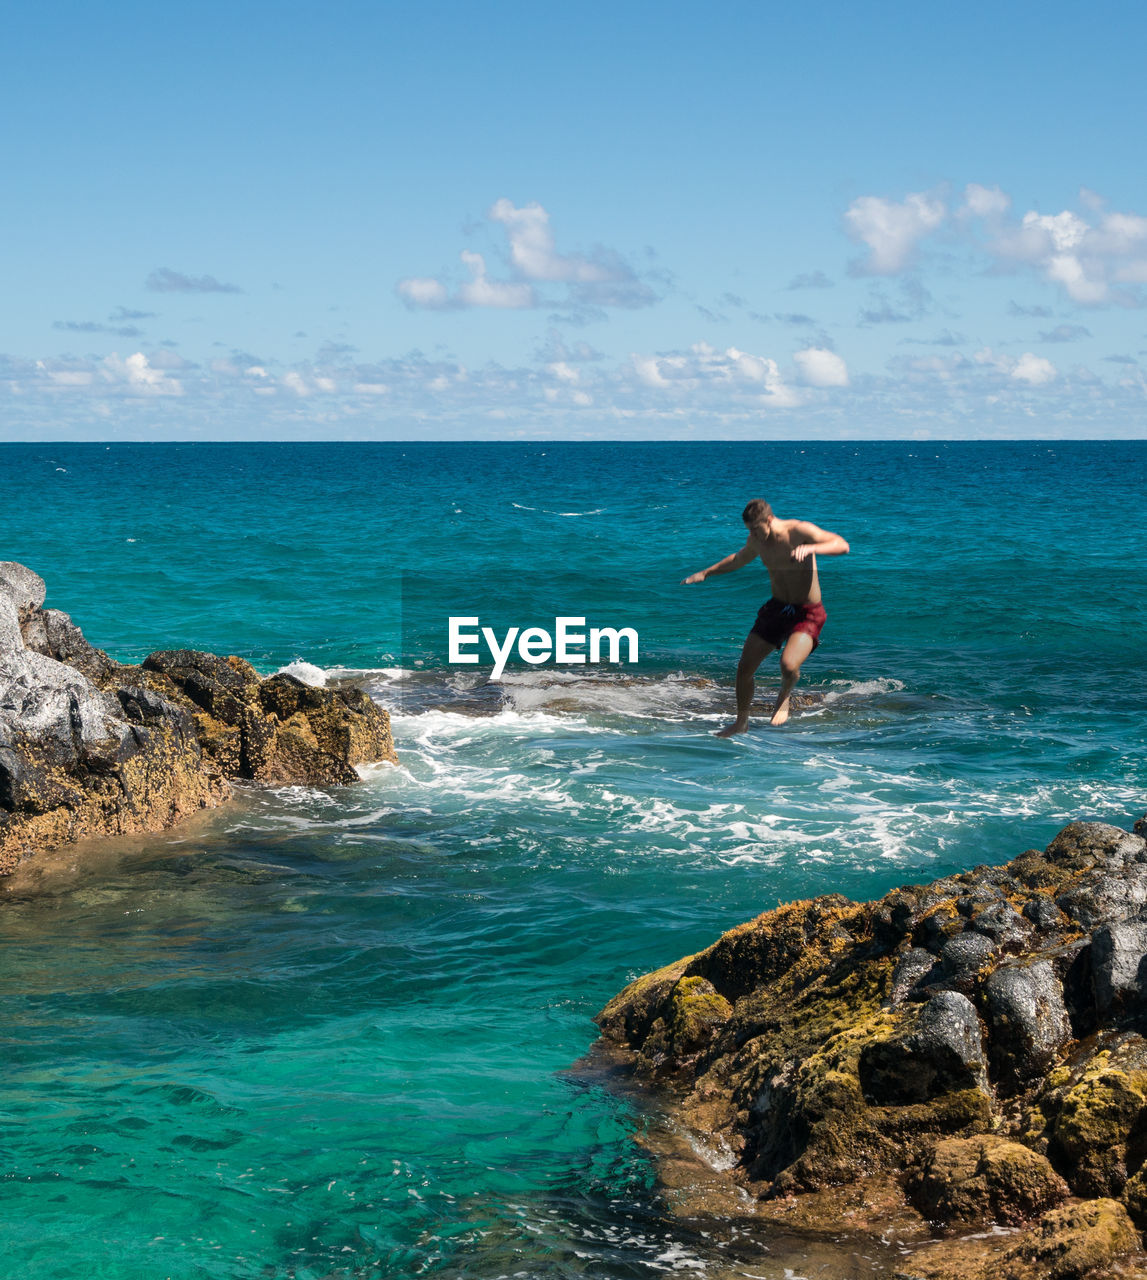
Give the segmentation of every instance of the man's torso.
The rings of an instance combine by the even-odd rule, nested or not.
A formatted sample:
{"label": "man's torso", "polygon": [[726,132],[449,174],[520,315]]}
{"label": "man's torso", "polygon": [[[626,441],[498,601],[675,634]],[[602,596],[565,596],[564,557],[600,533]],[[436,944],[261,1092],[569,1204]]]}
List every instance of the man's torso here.
{"label": "man's torso", "polygon": [[796,604],[814,604],[822,602],[815,554],[800,562],[791,559],[792,548],[806,541],[794,528],[796,520],[782,521],[774,521],[772,533],[763,545],[754,539],[754,545],[769,575],[772,596],[782,602]]}

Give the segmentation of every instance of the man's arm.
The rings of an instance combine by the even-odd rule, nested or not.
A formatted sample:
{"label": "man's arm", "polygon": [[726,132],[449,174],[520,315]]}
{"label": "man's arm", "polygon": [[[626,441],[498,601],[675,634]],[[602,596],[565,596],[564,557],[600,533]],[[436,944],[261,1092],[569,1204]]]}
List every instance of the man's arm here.
{"label": "man's arm", "polygon": [[744,566],[754,559],[757,553],[751,541],[747,540],[745,545],[737,552],[729,555],[720,561],[704,570],[693,574],[682,581],[682,585],[689,585],[702,582],[709,576],[731,572]]}
{"label": "man's arm", "polygon": [[846,540],[837,534],[826,531],[808,521],[797,521],[793,527],[793,532],[797,534],[801,541],[791,551],[792,559],[801,562],[813,554],[827,556],[848,554],[850,549]]}

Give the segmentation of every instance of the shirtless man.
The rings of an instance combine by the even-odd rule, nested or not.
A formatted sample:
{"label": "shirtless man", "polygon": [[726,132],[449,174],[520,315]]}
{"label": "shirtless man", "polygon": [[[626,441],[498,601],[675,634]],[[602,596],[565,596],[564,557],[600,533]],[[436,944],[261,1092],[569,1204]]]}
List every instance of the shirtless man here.
{"label": "shirtless man", "polygon": [[715,564],[684,579],[683,584],[700,583],[710,576],[738,570],[758,556],[768,571],[773,596],[762,607],[744,645],[736,674],[737,720],[717,734],[725,738],[746,731],[755,686],[754,675],[764,658],[782,645],[781,665],[782,679],[770,722],[777,727],[789,719],[791,691],[799,679],[801,665],[817,646],[825,618],[815,556],[848,554],[849,546],[845,539],[806,521],[777,518],[766,501],[753,498],[741,514],[749,535],[744,547]]}

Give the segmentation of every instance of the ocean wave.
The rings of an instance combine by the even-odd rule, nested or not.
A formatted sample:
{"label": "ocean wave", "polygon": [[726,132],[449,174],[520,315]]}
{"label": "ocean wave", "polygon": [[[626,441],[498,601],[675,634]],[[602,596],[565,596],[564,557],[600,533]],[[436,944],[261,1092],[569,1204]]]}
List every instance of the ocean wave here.
{"label": "ocean wave", "polygon": [[308,685],[315,687],[326,687],[328,679],[328,673],[322,668],[301,659],[297,659],[279,668],[277,674],[285,674],[293,676]]}
{"label": "ocean wave", "polygon": [[506,701],[519,710],[548,709],[559,712],[594,713],[631,719],[683,720],[711,719],[722,714],[722,703],[728,702],[728,692],[711,680],[679,672],[659,677],[646,677],[602,674],[590,676],[566,672],[506,674],[502,680]]}
{"label": "ocean wave", "polygon": [[1064,823],[1084,811],[1107,814],[1136,804],[1140,795],[1132,784],[1063,782],[1016,786],[940,775],[928,767],[917,773],[808,750],[798,739],[761,734],[749,748],[767,762],[767,773],[727,777],[723,795],[714,797],[703,766],[725,744],[691,747],[683,770],[674,754],[655,761],[618,749],[625,731],[609,731],[569,713],[523,712],[508,707],[496,716],[478,718],[444,710],[393,719],[402,765],[370,776],[377,794],[396,807],[417,799],[450,824],[461,819],[469,829],[485,828],[488,821],[511,821],[516,844],[544,851],[556,833],[544,815],[567,814],[571,825],[561,827],[562,844],[581,843],[586,849],[608,846],[620,860],[667,855],[727,866],[872,868],[882,865],[922,868],[955,852],[989,825],[1010,848],[1017,823]]}
{"label": "ocean wave", "polygon": [[[1019,828],[1044,830],[1086,813],[1107,817],[1142,804],[1133,778],[1065,775],[1060,767],[1043,771],[1029,754],[1036,775],[963,771],[964,708],[916,697],[896,678],[832,679],[803,693],[791,730],[776,734],[764,727],[726,744],[708,732],[732,713],[732,689],[684,670],[654,676],[560,670],[514,671],[493,685],[480,672],[396,667],[326,670],[327,679],[353,680],[389,709],[400,764],[362,766],[363,796],[340,815],[326,812],[335,799],[304,790],[282,788],[258,820],[287,829],[326,825],[385,829],[394,820],[448,832],[472,850],[493,849],[507,839],[522,856],[548,858],[575,847],[594,859],[609,851],[611,867],[651,856],[670,856],[710,867],[808,868],[815,877],[893,866],[928,871],[938,860],[988,856],[993,841],[1010,857]],[[990,730],[996,748],[1009,731],[1006,719]],[[1031,741],[1030,723],[1023,721],[1024,742]]]}
{"label": "ocean wave", "polygon": [[891,693],[903,692],[907,685],[902,681],[888,676],[865,680],[835,680],[829,689],[823,692],[823,702],[828,705],[842,701],[876,696]]}
{"label": "ocean wave", "polygon": [[564,517],[578,517],[604,514],[607,509],[603,508],[598,508],[585,511],[558,511],[550,509],[538,508],[515,502],[511,502],[511,506],[519,510]]}

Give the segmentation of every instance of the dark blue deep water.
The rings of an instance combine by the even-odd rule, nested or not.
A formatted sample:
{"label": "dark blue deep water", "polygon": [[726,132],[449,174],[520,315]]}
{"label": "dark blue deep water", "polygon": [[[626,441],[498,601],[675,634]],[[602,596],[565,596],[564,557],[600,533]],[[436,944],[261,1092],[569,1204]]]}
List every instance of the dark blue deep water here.
{"label": "dark blue deep water", "polygon": [[[0,1125],[6,1238],[0,1273],[30,1277],[260,1277],[784,1275],[802,1272],[768,1240],[673,1218],[635,1133],[653,1120],[576,1063],[594,1040],[593,1013],[630,978],[708,944],[720,931],[784,900],[837,890],[858,898],[1044,845],[1066,820],[1084,815],[1127,825],[1147,807],[1143,620],[1147,619],[1147,443],[932,444],[34,445],[0,446],[0,557],[32,566],[91,641],[123,660],[183,645],[245,656],[265,673],[287,666],[311,681],[356,680],[391,710],[400,766],[369,768],[357,788],[247,791],[229,806],[164,835],[70,850],[19,870],[2,893]],[[740,507],[754,495],[848,538],[852,554],[819,565],[829,622],[799,686],[805,698],[788,728],[720,742],[739,645],[767,591],[759,565],[688,589],[679,580],[741,545]],[[445,615],[548,627],[559,612],[640,630],[641,660],[633,667],[512,666],[497,686],[486,668],[446,665]]]}

